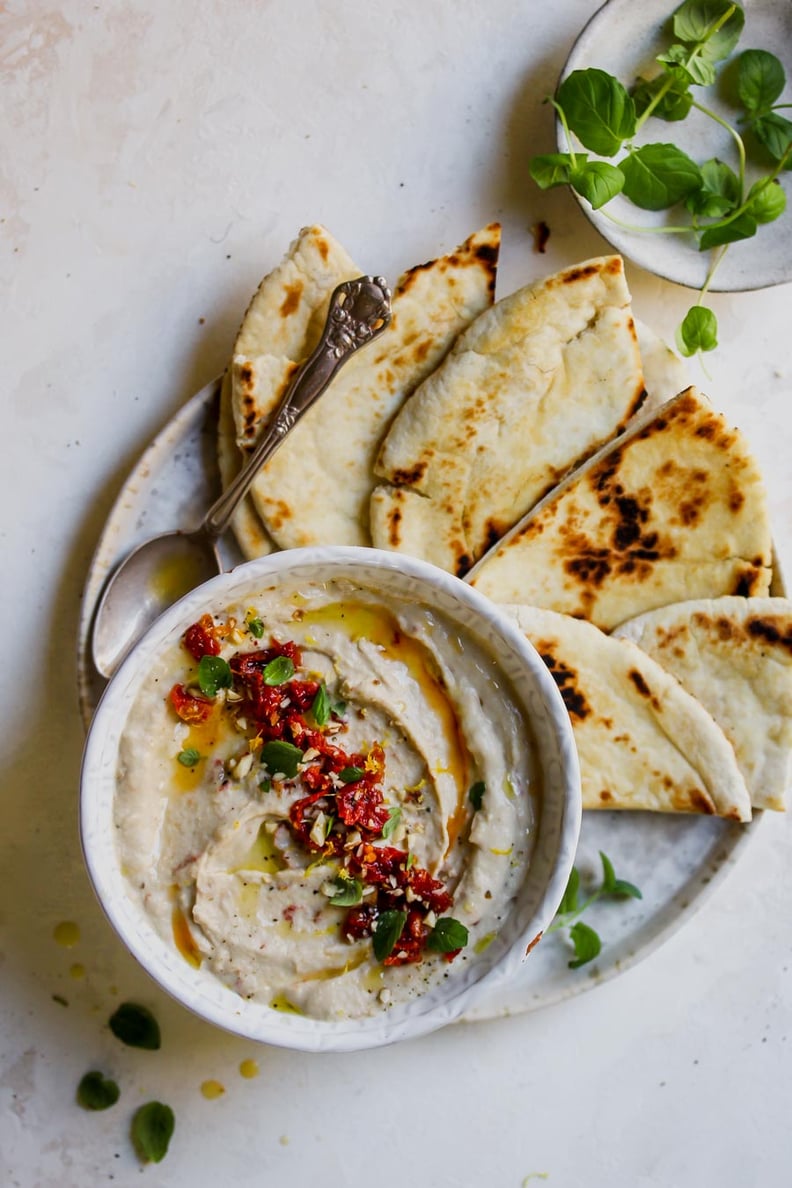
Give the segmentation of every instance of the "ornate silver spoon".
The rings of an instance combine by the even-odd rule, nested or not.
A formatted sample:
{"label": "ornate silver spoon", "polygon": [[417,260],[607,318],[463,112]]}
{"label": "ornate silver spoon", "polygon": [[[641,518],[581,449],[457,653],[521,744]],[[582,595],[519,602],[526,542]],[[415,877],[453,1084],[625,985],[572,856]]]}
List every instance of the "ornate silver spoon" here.
{"label": "ornate silver spoon", "polygon": [[215,544],[227,529],[234,512],[260,470],[308,408],[320,397],[345,362],[361,347],[375,339],[391,322],[390,293],[383,278],[362,277],[338,285],[331,298],[327,319],[319,344],[296,374],[275,415],[240,473],[208,510],[198,528],[191,532],[176,530],[153,538],[136,547],[111,574],[96,608],[92,632],[92,658],[98,673],[110,678],[134,643],[176,597],[157,576],[175,569],[189,575],[193,587],[222,571],[223,567]]}

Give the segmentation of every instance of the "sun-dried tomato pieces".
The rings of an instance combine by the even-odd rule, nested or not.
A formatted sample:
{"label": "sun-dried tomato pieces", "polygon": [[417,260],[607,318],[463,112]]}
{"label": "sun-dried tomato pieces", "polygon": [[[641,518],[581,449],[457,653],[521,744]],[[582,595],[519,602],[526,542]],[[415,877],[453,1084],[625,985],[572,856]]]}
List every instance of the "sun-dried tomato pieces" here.
{"label": "sun-dried tomato pieces", "polygon": [[206,614],[201,617],[199,621],[191,625],[184,634],[182,641],[184,646],[194,659],[199,660],[205,655],[218,655],[221,649],[221,645],[217,636],[217,630],[211,615]]}
{"label": "sun-dried tomato pieces", "polygon": [[206,721],[214,711],[214,705],[212,701],[197,697],[189,693],[181,683],[173,686],[168,695],[168,700],[179,718],[184,722],[190,724],[196,724]]}
{"label": "sun-dried tomato pieces", "polygon": [[440,881],[435,879],[423,868],[415,866],[407,870],[407,883],[413,895],[423,903],[427,909],[439,914],[444,912],[453,904],[453,898]]}
{"label": "sun-dried tomato pieces", "polygon": [[390,812],[383,804],[383,796],[380,788],[361,782],[348,785],[336,793],[336,805],[339,819],[347,826],[379,835],[389,818]]}
{"label": "sun-dried tomato pieces", "polygon": [[374,905],[366,904],[354,907],[349,910],[341,927],[342,933],[346,939],[352,942],[362,939],[369,938],[372,934],[377,915],[377,911]]}
{"label": "sun-dried tomato pieces", "polygon": [[[404,849],[382,844],[376,845],[392,813],[384,802],[385,751],[377,741],[364,752],[348,752],[331,740],[348,725],[335,721],[328,729],[318,728],[311,714],[321,683],[296,673],[302,664],[302,652],[295,642],[271,640],[269,646],[233,655],[229,661],[233,682],[223,706],[236,720],[237,727],[255,739],[256,748],[276,739],[298,746],[304,757],[297,775],[306,794],[290,804],[287,827],[306,852],[335,857],[346,874],[360,880],[366,888],[367,902],[346,909],[340,932],[351,943],[372,937],[380,913],[394,910],[407,913],[404,930],[384,962],[388,967],[422,962],[432,930],[426,917],[443,915],[453,903],[453,897],[442,882],[414,863]],[[196,660],[219,653],[230,624],[216,625],[210,615],[203,615],[183,636],[184,646]],[[216,703],[188,693],[183,685],[175,685],[168,696],[176,714],[187,723],[203,722],[213,713]],[[266,667],[278,657],[287,657],[294,664],[295,674],[276,686],[265,681]],[[460,950],[441,954],[451,962]]]}
{"label": "sun-dried tomato pieces", "polygon": [[351,873],[360,878],[363,882],[375,885],[382,884],[394,877],[396,885],[400,885],[404,875],[408,856],[405,851],[393,847],[364,844],[350,857],[349,866]]}

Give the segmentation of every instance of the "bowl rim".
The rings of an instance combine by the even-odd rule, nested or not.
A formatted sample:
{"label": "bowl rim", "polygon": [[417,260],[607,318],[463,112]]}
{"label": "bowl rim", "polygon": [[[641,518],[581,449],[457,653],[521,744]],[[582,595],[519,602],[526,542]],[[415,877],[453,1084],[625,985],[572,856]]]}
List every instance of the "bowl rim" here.
{"label": "bowl rim", "polygon": [[[498,989],[518,971],[531,947],[550,923],[563,896],[574,860],[582,817],[579,764],[569,715],[554,680],[534,648],[496,604],[462,580],[422,560],[397,553],[356,546],[318,546],[277,552],[242,564],[196,587],[163,613],[128,654],[103,693],[86,737],[80,774],[79,829],[84,862],[98,902],[121,942],[155,982],[185,1007],[210,1022],[247,1039],[305,1051],[349,1051],[380,1046],[427,1033],[458,1018],[485,995]],[[118,743],[130,708],[145,673],[147,660],[208,601],[225,596],[233,599],[235,587],[307,568],[329,568],[348,578],[352,569],[363,568],[385,576],[417,580],[424,592],[439,589],[476,616],[523,662],[546,710],[548,726],[561,761],[556,779],[560,799],[558,837],[549,878],[537,895],[538,903],[528,923],[493,956],[491,965],[481,974],[481,962],[472,963],[470,977],[450,980],[404,1005],[364,1018],[329,1021],[283,1012],[242,999],[210,972],[204,973],[211,995],[195,979],[199,974],[163,939],[127,890],[113,834],[114,785]],[[377,592],[377,582],[369,576],[363,584]],[[518,700],[524,712],[525,699],[518,689]]]}

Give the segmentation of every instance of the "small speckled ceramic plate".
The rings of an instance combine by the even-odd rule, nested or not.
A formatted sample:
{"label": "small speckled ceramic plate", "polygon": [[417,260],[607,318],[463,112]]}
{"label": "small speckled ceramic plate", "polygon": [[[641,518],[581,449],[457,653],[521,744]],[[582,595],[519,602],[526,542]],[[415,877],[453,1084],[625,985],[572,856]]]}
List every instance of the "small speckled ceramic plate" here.
{"label": "small speckled ceramic plate", "polygon": [[[576,995],[616,975],[647,955],[694,914],[756,835],[763,817],[758,812],[749,827],[717,820],[649,814],[584,813],[576,862],[585,880],[599,876],[599,850],[607,852],[620,876],[640,884],[644,899],[596,904],[590,917],[603,939],[603,950],[595,962],[578,971],[567,968],[572,951],[559,933],[545,939],[514,979],[467,1010],[463,1018],[473,1021],[521,1013]],[[93,611],[107,575],[130,549],[155,532],[196,523],[220,487],[215,459],[219,382],[212,382],[194,396],[154,439],[124,484],[104,528],[86,581],[79,635],[79,697],[84,720],[88,727],[105,683],[92,669],[89,644]],[[649,402],[659,405],[689,383],[684,366],[650,329],[637,323]],[[224,541],[229,568],[243,560],[233,540]]]}
{"label": "small speckled ceramic plate", "polygon": [[[628,88],[652,67],[655,57],[674,40],[664,31],[680,0],[609,0],[595,14],[577,39],[562,71],[560,81],[576,70],[595,67],[617,76]],[[710,262],[710,252],[699,252],[692,235],[637,233],[623,229],[577,195],[581,209],[604,238],[619,252],[651,273],[692,288],[702,287]],[[755,237],[729,246],[710,286],[712,291],[743,291],[792,282],[792,215],[788,210],[777,222],[759,229]],[[730,133],[694,109],[684,121],[671,123],[649,118],[639,133],[635,143],[673,142],[699,163],[714,156],[736,166],[736,152]],[[735,54],[749,48],[766,48],[782,60],[789,82],[779,102],[792,102],[792,4],[787,0],[744,0],[746,23]],[[669,212],[644,212],[619,195],[606,208],[624,222],[650,227],[676,224],[681,206]],[[701,101],[721,116],[734,122],[738,114],[717,84],[711,88],[694,88]],[[569,151],[564,130],[557,121],[556,130],[559,152]],[[792,174],[786,171],[781,178],[789,200],[792,195]],[[749,162],[747,178],[750,185],[752,168]]]}
{"label": "small speckled ceramic plate", "polygon": [[[370,1048],[421,1035],[457,1019],[489,993],[494,995],[514,980],[558,908],[575,858],[581,818],[580,774],[572,727],[558,688],[537,652],[493,603],[461,580],[425,562],[375,549],[331,547],[284,551],[243,564],[191,591],[163,614],[130,653],[109,684],[94,715],[85,750],[81,780],[80,825],[84,856],[94,888],[113,927],[140,964],[174,997],[208,1021],[253,1040],[310,1051],[346,1051]],[[120,744],[127,716],[158,655],[204,612],[221,614],[226,606],[255,601],[258,592],[276,585],[285,598],[305,586],[340,580],[378,596],[389,606],[408,605],[441,614],[453,630],[475,641],[494,663],[493,680],[511,690],[535,755],[541,789],[530,865],[494,941],[425,993],[370,1017],[332,1021],[304,1017],[239,997],[205,967],[196,968],[160,935],[127,881],[116,842],[115,801]],[[461,657],[459,679],[465,680]]]}

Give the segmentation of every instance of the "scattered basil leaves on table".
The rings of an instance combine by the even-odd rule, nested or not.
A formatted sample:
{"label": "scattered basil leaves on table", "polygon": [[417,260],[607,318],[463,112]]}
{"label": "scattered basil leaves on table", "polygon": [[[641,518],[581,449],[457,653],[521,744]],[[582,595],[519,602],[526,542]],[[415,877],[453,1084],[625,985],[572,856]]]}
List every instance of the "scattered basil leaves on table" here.
{"label": "scattered basil leaves on table", "polygon": [[[737,123],[744,126],[765,153],[764,172],[746,192],[746,159],[751,146],[738,129],[702,103],[693,88],[710,86],[718,80],[718,67],[734,52],[746,22],[742,7],[727,0],[684,0],[672,16],[673,43],[655,58],[661,72],[654,78],[639,78],[630,91],[616,77],[596,67],[573,71],[560,84],[551,102],[565,131],[569,152],[535,155],[529,162],[529,174],[541,190],[568,184],[597,211],[620,193],[641,210],[666,211],[683,203],[691,219],[676,226],[649,227],[626,224],[603,208],[603,214],[629,231],[689,235],[700,250],[714,253],[697,301],[677,330],[677,346],[686,357],[717,347],[717,321],[713,311],[701,304],[729,244],[754,237],[760,225],[777,220],[786,209],[786,196],[777,179],[782,171],[792,169],[792,122],[778,112],[792,105],[777,102],[786,84],[784,67],[777,57],[765,49],[745,49],[737,60],[736,93],[742,111]],[[665,140],[636,147],[632,140],[651,116],[671,124],[684,120],[693,108],[727,130],[736,149],[737,170],[715,157],[699,165],[674,144]],[[601,157],[613,158],[625,151],[617,162],[590,160],[588,154],[574,149],[575,142]],[[773,165],[767,172],[767,153]]]}
{"label": "scattered basil leaves on table", "polygon": [[132,1141],[141,1160],[145,1162],[161,1162],[167,1152],[175,1127],[175,1118],[172,1108],[158,1101],[151,1101],[141,1106],[132,1118],[131,1133]]}
{"label": "scattered basil leaves on table", "polygon": [[602,879],[600,885],[580,901],[581,877],[577,867],[573,867],[563,896],[554,920],[546,930],[545,935],[568,928],[576,956],[569,963],[569,968],[576,969],[596,958],[601,950],[601,940],[595,930],[579,919],[592,904],[604,898],[627,899],[642,899],[642,894],[638,887],[632,883],[616,876],[612,862],[601,850],[599,854],[602,867]]}
{"label": "scattered basil leaves on table", "polygon": [[109,1020],[110,1031],[125,1045],[147,1050],[158,1050],[161,1045],[160,1029],[156,1019],[149,1009],[142,1005],[131,1002],[124,1002],[118,1007]]}
{"label": "scattered basil leaves on table", "polygon": [[120,1096],[120,1091],[117,1083],[109,1078],[105,1078],[101,1071],[93,1070],[84,1075],[79,1082],[76,1095],[78,1104],[84,1109],[94,1111],[99,1111],[109,1108],[117,1102]]}

